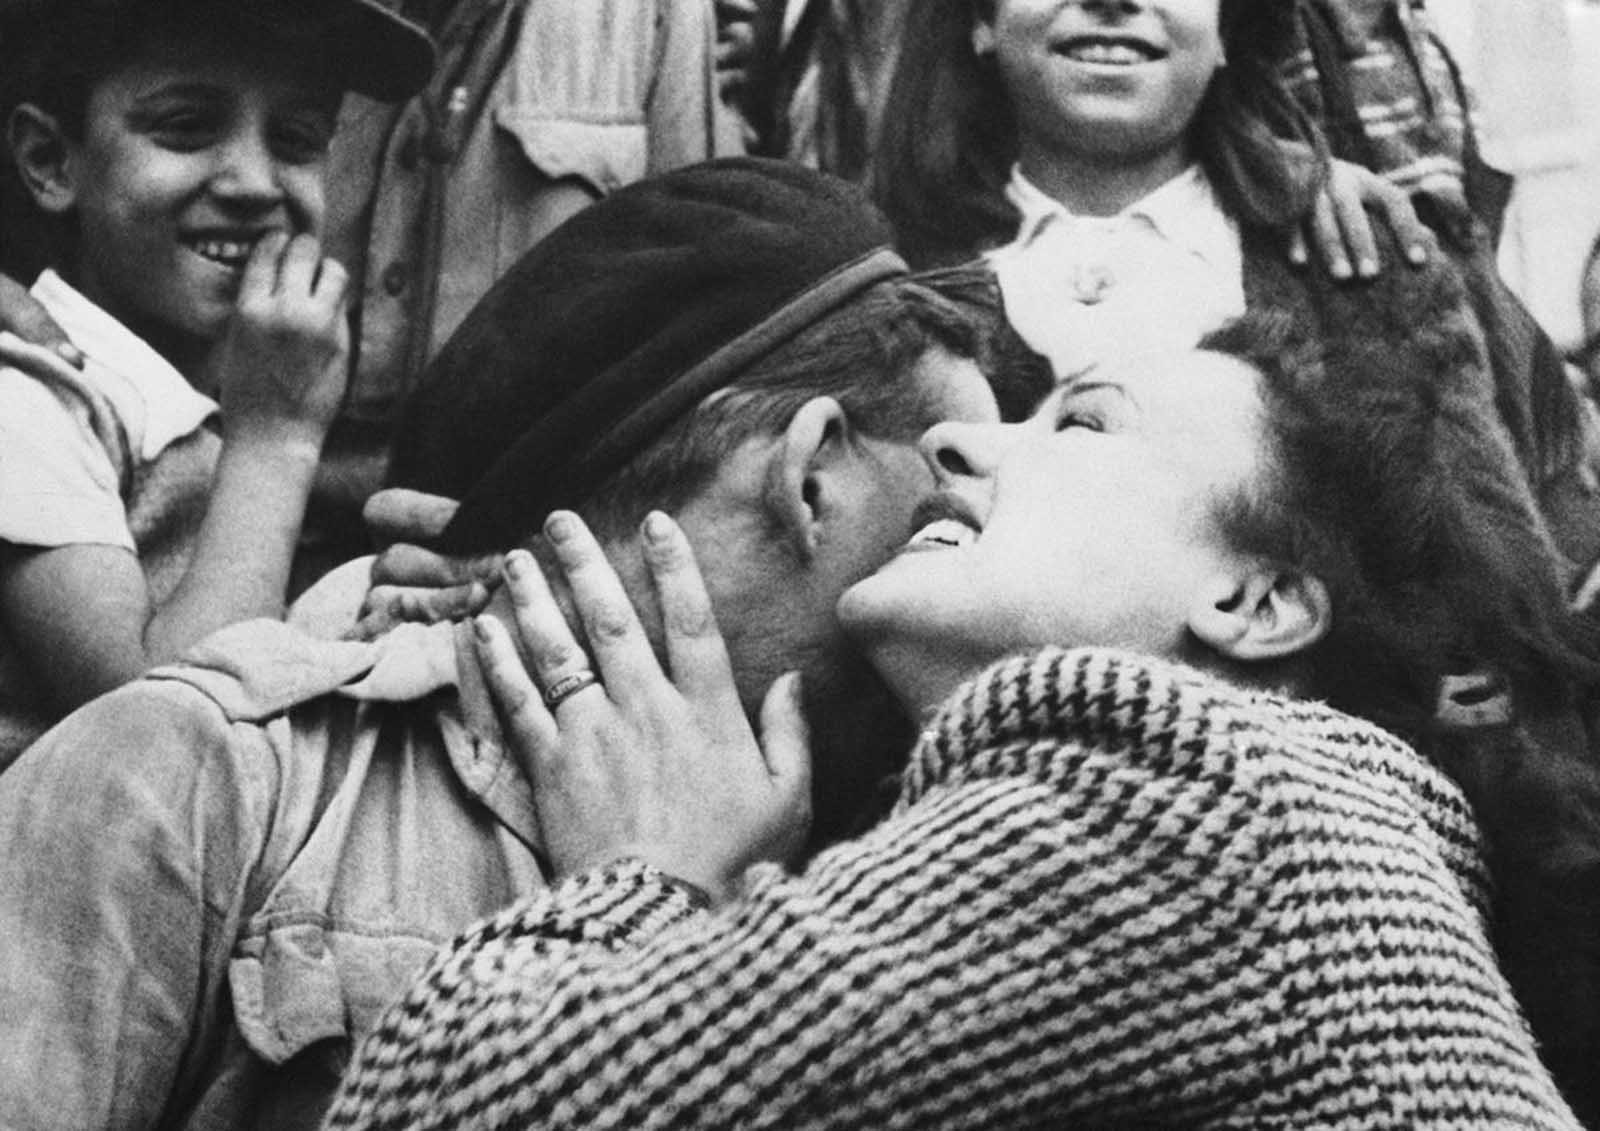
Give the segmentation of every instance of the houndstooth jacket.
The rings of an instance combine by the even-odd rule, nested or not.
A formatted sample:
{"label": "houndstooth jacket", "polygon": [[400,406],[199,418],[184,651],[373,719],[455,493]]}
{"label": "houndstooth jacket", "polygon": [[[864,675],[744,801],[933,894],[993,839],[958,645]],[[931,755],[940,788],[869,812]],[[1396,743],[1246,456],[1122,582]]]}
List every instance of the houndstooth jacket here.
{"label": "houndstooth jacket", "polygon": [[1246,692],[1185,668],[1107,650],[1049,650],[992,667],[945,704],[914,750],[895,812],[871,833],[824,853],[799,875],[758,867],[737,904],[707,914],[681,885],[640,862],[622,861],[519,904],[464,934],[390,1011],[357,1055],[329,1127],[901,1128],[1058,1127],[1576,1128],[1536,1053],[1486,939],[1486,879],[1475,820],[1455,785],[1396,738],[1321,705]]}

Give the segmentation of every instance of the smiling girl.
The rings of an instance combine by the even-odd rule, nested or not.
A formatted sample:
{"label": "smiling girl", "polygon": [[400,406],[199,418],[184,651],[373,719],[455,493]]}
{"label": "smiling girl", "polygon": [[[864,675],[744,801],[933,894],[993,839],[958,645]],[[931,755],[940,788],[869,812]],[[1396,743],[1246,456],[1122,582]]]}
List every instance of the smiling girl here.
{"label": "smiling girl", "polygon": [[345,272],[320,251],[324,166],[343,90],[400,98],[425,80],[432,61],[427,37],[369,0],[310,5],[281,0],[243,7],[215,0],[122,0],[106,4],[27,3],[8,6],[1,32],[11,58],[1,110],[14,174],[35,206],[32,222],[53,238],[54,261],[33,290],[87,361],[81,371],[7,334],[0,337],[0,492],[0,769],[56,717],[174,655],[214,629],[251,616],[279,616],[308,491],[326,431],[343,395],[348,351]]}
{"label": "smiling girl", "polygon": [[1414,263],[1432,241],[1393,193],[1353,166],[1329,162],[1321,136],[1278,80],[1275,64],[1294,44],[1295,6],[1275,0],[932,0],[907,27],[875,168],[877,196],[895,225],[900,247],[915,264],[943,263],[988,253],[1018,331],[1065,376],[1131,347],[1182,347],[1270,294],[1277,281],[1270,268],[1286,258],[1296,226],[1310,221],[1334,275],[1375,275],[1380,258],[1358,200],[1373,193]]}

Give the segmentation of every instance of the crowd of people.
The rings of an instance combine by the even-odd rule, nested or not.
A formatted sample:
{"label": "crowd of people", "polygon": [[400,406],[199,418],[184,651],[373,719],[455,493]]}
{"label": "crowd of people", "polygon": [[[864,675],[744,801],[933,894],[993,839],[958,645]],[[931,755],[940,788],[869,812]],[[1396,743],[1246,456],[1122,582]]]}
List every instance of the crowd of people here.
{"label": "crowd of people", "polygon": [[1600,634],[1600,443],[1591,340],[1565,357],[1497,275],[1493,254],[1508,185],[1478,154],[1460,75],[1414,0],[0,0],[0,808],[0,1125],[19,1128],[1600,1127]]}

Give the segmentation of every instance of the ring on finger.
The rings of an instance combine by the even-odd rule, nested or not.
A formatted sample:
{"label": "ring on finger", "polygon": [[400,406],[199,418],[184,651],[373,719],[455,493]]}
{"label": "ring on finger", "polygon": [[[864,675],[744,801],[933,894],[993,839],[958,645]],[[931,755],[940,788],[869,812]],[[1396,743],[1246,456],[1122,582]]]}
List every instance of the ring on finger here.
{"label": "ring on finger", "polygon": [[562,702],[588,687],[598,685],[599,681],[598,677],[592,670],[583,669],[557,679],[544,692],[544,700],[549,710],[554,711]]}

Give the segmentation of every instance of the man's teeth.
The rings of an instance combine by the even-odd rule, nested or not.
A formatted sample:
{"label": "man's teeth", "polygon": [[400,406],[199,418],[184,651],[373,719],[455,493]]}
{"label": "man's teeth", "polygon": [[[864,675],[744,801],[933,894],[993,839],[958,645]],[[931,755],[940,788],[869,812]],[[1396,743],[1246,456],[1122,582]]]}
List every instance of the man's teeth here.
{"label": "man's teeth", "polygon": [[1073,60],[1086,63],[1108,65],[1133,65],[1149,61],[1150,57],[1147,53],[1131,45],[1118,43],[1086,42],[1075,44],[1069,47],[1066,53]]}
{"label": "man's teeth", "polygon": [[203,240],[193,242],[189,245],[195,252],[203,257],[231,266],[241,265],[248,258],[253,245],[249,242],[226,240]]}
{"label": "man's teeth", "polygon": [[954,520],[943,519],[932,522],[916,532],[910,540],[910,545],[933,545],[949,547],[959,547],[969,545],[976,540],[977,532],[965,524]]}

